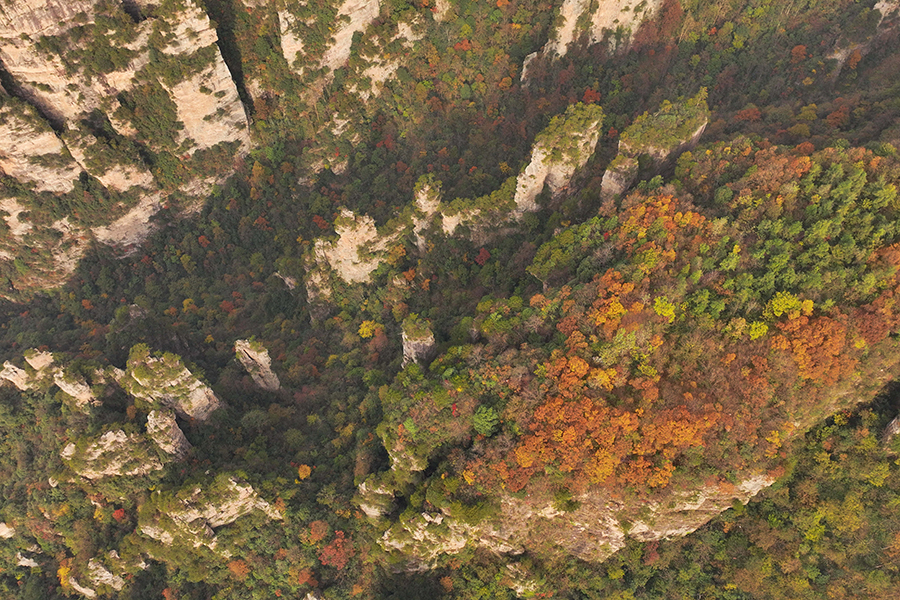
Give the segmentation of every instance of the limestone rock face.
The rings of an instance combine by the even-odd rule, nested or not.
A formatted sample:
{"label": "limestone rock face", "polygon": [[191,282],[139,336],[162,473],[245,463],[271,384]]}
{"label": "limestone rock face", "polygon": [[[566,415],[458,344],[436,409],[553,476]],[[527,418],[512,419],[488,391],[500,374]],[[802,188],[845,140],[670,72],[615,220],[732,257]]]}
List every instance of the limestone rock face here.
{"label": "limestone rock face", "polygon": [[235,345],[236,356],[257,384],[265,390],[273,392],[280,390],[280,381],[271,369],[271,361],[267,349],[259,343],[246,340],[236,340]]}
{"label": "limestone rock face", "polygon": [[445,521],[445,516],[439,513],[421,513],[404,522],[399,523],[385,533],[379,540],[379,544],[388,552],[397,552],[404,555],[415,557],[415,563],[425,568],[429,568],[441,554],[457,554],[468,544],[469,538],[461,528],[451,528]]}
{"label": "limestone rock face", "polygon": [[134,434],[127,434],[122,430],[108,431],[92,442],[70,443],[63,449],[60,455],[75,472],[88,479],[97,479],[110,476],[134,475],[143,475],[164,468],[156,454],[152,445],[141,436]]}
{"label": "limestone rock face", "polygon": [[16,386],[19,390],[24,391],[31,389],[32,383],[32,378],[26,371],[17,367],[8,361],[6,361],[0,374],[0,378],[11,383]]}
{"label": "limestone rock face", "polygon": [[47,123],[29,106],[16,100],[0,95],[0,141],[0,170],[7,175],[21,181],[33,184],[36,191],[63,193],[71,191],[81,171],[80,167],[70,156],[63,143]]}
{"label": "limestone rock face", "polygon": [[[183,85],[193,90],[173,91],[173,98],[179,109],[179,118],[186,117],[184,134],[194,138],[200,148],[222,141],[246,141],[246,116],[233,107],[240,104],[236,88],[215,45],[217,36],[203,10],[192,0],[183,0],[181,9],[135,23],[122,12],[115,12],[117,32],[129,42],[119,42],[124,57],[119,64],[102,66],[103,72],[97,77],[85,77],[80,71],[86,66],[78,61],[90,61],[92,56],[76,57],[84,48],[77,45],[63,49],[59,54],[37,48],[36,42],[42,36],[58,36],[65,45],[67,30],[77,24],[92,29],[97,1],[32,0],[15,4],[14,16],[0,25],[0,58],[25,96],[45,113],[58,118],[61,124],[69,124],[85,112],[104,108],[107,101],[118,106],[117,94],[132,88],[140,71],[149,64],[151,46],[167,55],[189,57],[201,50],[212,48],[213,61]],[[216,126],[214,118],[202,125],[202,135],[197,132],[199,125],[193,121],[216,113],[220,107],[224,110],[223,126]],[[118,130],[127,136],[133,132],[130,124],[111,115]],[[149,40],[154,27],[168,34],[162,42]],[[239,128],[230,122],[238,114]],[[201,91],[200,84],[212,88],[210,92]],[[213,100],[203,101],[201,96],[209,96]]]}
{"label": "limestone rock face", "polygon": [[[547,57],[561,57],[567,53],[569,45],[583,34],[587,34],[589,43],[597,43],[608,37],[615,48],[627,45],[643,21],[652,19],[662,4],[662,0],[649,0],[637,3],[632,0],[603,0],[599,2],[592,2],[588,0],[564,0],[560,10],[560,25],[552,34],[550,39],[542,51]],[[586,31],[578,29],[578,20],[589,17],[589,26]],[[587,13],[593,6],[593,12]]]}
{"label": "limestone rock face", "polygon": [[23,355],[26,361],[31,367],[37,371],[41,371],[51,365],[54,361],[52,353],[44,351],[40,351],[33,349],[24,352]]}
{"label": "limestone rock face", "polygon": [[372,480],[368,480],[359,485],[358,490],[360,500],[358,505],[365,515],[371,518],[378,518],[388,513],[394,504],[394,495],[388,486],[380,484]]}
{"label": "limestone rock face", "polygon": [[304,46],[301,38],[295,31],[295,27],[297,20],[295,16],[288,11],[282,9],[277,12],[281,43],[282,53],[289,66],[293,66],[298,56],[302,55]]}
{"label": "limestone rock face", "polygon": [[96,590],[82,585],[73,577],[69,577],[68,580],[69,585],[76,591],[84,596],[88,598],[95,598],[97,594]]}
{"label": "limestone rock face", "polygon": [[424,363],[433,357],[436,349],[434,336],[429,323],[412,315],[403,321],[402,328],[403,366],[411,362]]}
{"label": "limestone rock face", "polygon": [[[364,31],[369,24],[373,22],[380,12],[381,0],[345,0],[338,10],[338,17],[342,24],[334,34],[334,41],[329,46],[321,60],[321,65],[328,68],[332,71],[342,66],[348,59],[350,55],[352,39],[355,33]],[[342,19],[347,18],[349,22]]]}
{"label": "limestone rock face", "polygon": [[139,514],[139,529],[141,533],[166,545],[183,544],[193,547],[206,546],[211,549],[217,548],[217,540],[213,528],[225,526],[254,511],[260,511],[270,519],[281,520],[282,516],[272,505],[260,498],[253,488],[234,477],[221,475],[205,489],[197,486],[191,490],[183,490],[176,494],[157,492],[154,501],[156,511]]}
{"label": "limestone rock face", "polygon": [[570,182],[575,172],[584,165],[594,152],[600,136],[599,126],[602,122],[602,112],[598,109],[592,110],[587,107],[569,108],[564,115],[554,118],[549,127],[540,135],[533,148],[530,162],[516,180],[515,203],[518,214],[537,211],[538,207],[535,200],[546,185],[553,196],[557,196]]}
{"label": "limestone rock face", "polygon": [[11,526],[4,522],[0,522],[0,538],[7,539],[12,538],[15,534],[15,529]]}
{"label": "limestone rock face", "polygon": [[526,551],[522,544],[529,540],[546,538],[552,530],[552,540],[565,553],[589,562],[601,562],[625,546],[627,538],[648,541],[679,537],[689,534],[732,505],[735,499],[745,504],[760,491],[775,482],[775,478],[765,474],[759,474],[748,478],[736,486],[704,487],[693,493],[676,493],[666,498],[637,507],[624,505],[601,495],[590,492],[577,497],[578,508],[570,512],[562,512],[550,503],[544,504],[507,495],[502,498],[500,514],[471,526],[447,514],[424,513],[397,523],[387,531],[379,542],[385,550],[402,553],[415,569],[417,565],[430,565],[439,554],[454,554],[462,550],[466,540],[500,554],[516,555]]}
{"label": "limestone rock face", "polygon": [[377,267],[380,261],[378,254],[384,251],[388,241],[379,237],[373,218],[366,216],[358,216],[348,210],[343,210],[339,221],[335,223],[335,229],[338,235],[338,240],[331,244],[316,242],[316,251],[338,274],[344,280],[351,283],[368,282],[370,275]]}
{"label": "limestone rock face", "polygon": [[4,363],[4,368],[0,373],[0,378],[8,381],[23,391],[32,390],[47,390],[54,383],[70,399],[69,404],[77,410],[84,410],[90,405],[95,405],[99,404],[85,378],[62,365],[55,365],[52,353],[31,349],[24,352],[24,357],[27,364],[23,370],[8,362]]}
{"label": "limestone rock face", "polygon": [[57,369],[53,376],[54,383],[65,393],[72,397],[75,401],[75,405],[79,408],[84,408],[95,400],[94,394],[83,378],[66,372],[62,369]]}
{"label": "limestone rock face", "polygon": [[32,558],[24,555],[20,551],[16,555],[16,565],[31,568],[38,567],[40,566],[38,562]]}
{"label": "limestone rock face", "polygon": [[221,56],[218,56],[212,66],[195,76],[172,87],[170,91],[173,99],[178,108],[178,118],[184,125],[184,129],[181,133],[181,141],[189,139],[193,141],[188,153],[211,147],[223,141],[236,141],[248,148],[250,141],[246,113],[238,95],[234,82]]}
{"label": "limestone rock face", "polygon": [[884,446],[890,446],[897,435],[900,434],[900,416],[897,416],[886,426],[882,434],[882,441]]}
{"label": "limestone rock face", "polygon": [[602,194],[611,196],[624,193],[634,182],[638,172],[638,162],[635,158],[622,155],[617,156],[604,173],[601,185],[601,190]]}
{"label": "limestone rock face", "polygon": [[126,581],[121,577],[112,573],[104,564],[95,558],[92,558],[88,564],[88,572],[91,578],[91,583],[95,586],[107,586],[117,591],[123,590]]}
{"label": "limestone rock face", "polygon": [[[625,193],[639,176],[648,177],[661,171],[672,164],[684,152],[696,146],[708,123],[709,111],[705,101],[706,93],[703,89],[696,97],[674,104],[665,102],[653,116],[647,113],[637,118],[621,135],[617,155],[609,164],[602,180],[602,194],[607,197]],[[638,159],[642,156],[650,160],[651,166],[650,172],[639,174]]]}
{"label": "limestone rock face", "polygon": [[147,416],[147,433],[160,449],[172,456],[174,460],[181,461],[186,457],[192,447],[177,424],[173,410],[153,410]]}
{"label": "limestone rock face", "polygon": [[[249,120],[217,45],[217,35],[205,12],[195,0],[181,0],[157,11],[146,3],[145,19],[135,22],[118,3],[95,0],[29,0],[7,3],[0,10],[0,62],[10,77],[0,103],[0,171],[42,192],[68,193],[84,171],[95,177],[110,190],[131,193],[106,221],[91,225],[98,241],[125,246],[141,241],[150,231],[149,219],[161,206],[156,180],[134,145],[140,143],[154,152],[171,152],[188,159],[197,151],[225,143],[233,144],[236,157],[249,151]],[[64,219],[48,227],[45,220],[35,219],[33,223],[18,217],[20,204],[12,198],[2,201],[10,231],[0,234],[0,261],[24,260],[29,270],[11,277],[15,290],[49,289],[65,282],[85,250],[89,236],[86,225]],[[65,235],[56,245],[37,255],[17,253],[29,232],[42,234],[42,244],[56,237],[55,228]],[[189,178],[179,190],[189,196],[207,193],[215,181]]]}
{"label": "limestone rock face", "polygon": [[423,234],[424,230],[430,225],[435,215],[439,213],[441,204],[441,191],[438,183],[433,181],[424,181],[416,186],[414,203],[415,202],[416,213],[413,218],[413,231],[415,238],[417,247],[420,253],[426,252],[426,240]]}
{"label": "limestone rock face", "polygon": [[202,420],[207,419],[222,403],[212,390],[195,376],[185,367],[180,358],[172,354],[166,353],[159,357],[151,356],[148,347],[141,345],[132,348],[127,365],[126,375],[120,383],[126,391],[135,397],[156,404],[171,408],[183,418]]}
{"label": "limestone rock face", "polygon": [[[364,32],[379,15],[381,8],[381,0],[344,0],[338,8],[337,15],[333,25],[329,26],[332,38],[327,41],[325,50],[318,62],[318,67],[325,69],[328,74],[345,65],[350,56],[354,34]],[[305,16],[300,18],[290,10],[290,5],[279,7],[277,14],[282,53],[288,63],[299,75],[305,70],[297,64],[297,59],[304,57],[306,48],[304,43],[301,24],[312,25],[317,16]]]}

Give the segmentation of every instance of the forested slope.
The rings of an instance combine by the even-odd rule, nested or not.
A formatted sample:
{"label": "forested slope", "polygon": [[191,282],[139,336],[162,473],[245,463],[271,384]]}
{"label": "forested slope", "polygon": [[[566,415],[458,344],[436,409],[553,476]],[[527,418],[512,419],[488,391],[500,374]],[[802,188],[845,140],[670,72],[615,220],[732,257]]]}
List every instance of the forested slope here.
{"label": "forested slope", "polygon": [[439,1],[81,3],[64,13],[51,1],[4,5],[0,35],[3,219],[0,373],[0,585],[8,597],[323,598],[683,598],[894,597],[898,586],[897,493],[896,404],[900,185],[900,43],[896,2],[661,1],[655,2]]}

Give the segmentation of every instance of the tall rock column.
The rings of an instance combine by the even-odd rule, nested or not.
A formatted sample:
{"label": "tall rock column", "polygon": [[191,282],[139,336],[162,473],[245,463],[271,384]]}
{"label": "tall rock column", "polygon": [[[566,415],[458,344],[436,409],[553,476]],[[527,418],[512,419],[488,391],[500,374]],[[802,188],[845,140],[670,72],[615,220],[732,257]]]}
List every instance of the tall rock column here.
{"label": "tall rock column", "polygon": [[235,352],[238,359],[254,380],[260,387],[267,391],[274,392],[280,390],[280,382],[277,376],[271,369],[271,360],[267,350],[261,343],[247,340],[236,340],[235,345]]}

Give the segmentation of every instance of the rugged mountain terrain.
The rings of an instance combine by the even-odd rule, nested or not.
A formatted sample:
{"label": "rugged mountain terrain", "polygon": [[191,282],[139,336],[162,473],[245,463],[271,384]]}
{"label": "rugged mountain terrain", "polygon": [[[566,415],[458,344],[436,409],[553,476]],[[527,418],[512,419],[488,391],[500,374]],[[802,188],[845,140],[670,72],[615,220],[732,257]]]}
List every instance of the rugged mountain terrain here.
{"label": "rugged mountain terrain", "polygon": [[898,584],[896,405],[898,308],[900,144],[900,7],[895,0],[773,3],[769,1],[325,0],[9,1],[0,4],[0,320],[0,586],[8,597],[181,597],[430,598],[891,597]]}

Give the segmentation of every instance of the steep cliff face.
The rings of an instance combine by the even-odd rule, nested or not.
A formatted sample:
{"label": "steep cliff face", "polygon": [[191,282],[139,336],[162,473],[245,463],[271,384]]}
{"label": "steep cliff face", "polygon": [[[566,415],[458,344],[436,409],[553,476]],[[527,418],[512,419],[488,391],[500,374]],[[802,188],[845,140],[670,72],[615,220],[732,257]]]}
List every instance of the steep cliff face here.
{"label": "steep cliff face", "polygon": [[672,165],[683,152],[695,147],[706,129],[710,113],[706,101],[706,90],[702,89],[695,97],[676,103],[665,102],[655,114],[644,113],[621,134],[617,155],[609,164],[602,180],[602,192],[606,197],[626,192],[640,174],[639,159],[645,159],[648,164],[642,175],[649,177]]}
{"label": "steep cliff face", "polygon": [[120,576],[113,573],[101,562],[97,558],[92,558],[88,563],[88,572],[91,578],[91,583],[96,587],[109,587],[116,591],[122,590],[125,585],[125,580]]}
{"label": "steep cliff face", "polygon": [[399,232],[387,232],[379,234],[373,218],[365,215],[357,215],[351,211],[343,209],[340,216],[335,222],[336,239],[321,239],[316,241],[313,250],[307,257],[307,261],[310,265],[307,281],[307,289],[310,299],[327,298],[332,294],[329,278],[332,273],[347,283],[367,283],[372,273],[386,256],[389,245],[397,240]]}
{"label": "steep cliff face", "polygon": [[602,110],[597,106],[593,105],[584,106],[579,104],[568,109],[565,114],[554,118],[548,127],[538,137],[532,151],[530,162],[516,180],[515,204],[517,213],[535,212],[538,208],[535,199],[547,185],[552,196],[556,197],[569,183],[575,172],[585,164],[594,152],[600,136],[599,129],[603,119]]}
{"label": "steep cliff face", "polygon": [[[139,516],[139,530],[142,534],[159,542],[164,546],[185,545],[190,548],[205,546],[210,549],[217,549],[218,540],[213,529],[225,526],[255,511],[272,520],[282,520],[282,514],[260,497],[253,487],[232,476],[222,474],[204,488],[196,487],[180,491],[176,494],[157,491],[151,501],[143,507]],[[226,548],[219,551],[225,556],[230,556],[230,551]]]}
{"label": "steep cliff face", "polygon": [[403,320],[402,329],[403,365],[413,362],[424,364],[434,356],[436,349],[434,336],[429,322],[421,319],[416,315],[411,315]]}
{"label": "steep cliff face", "polygon": [[113,476],[141,476],[163,468],[163,464],[155,454],[155,447],[140,435],[128,434],[123,430],[114,430],[105,433],[95,440],[84,440],[77,443],[70,443],[61,451],[60,455],[76,473],[88,479],[97,479]]}
{"label": "steep cliff face", "polygon": [[13,537],[16,533],[15,528],[11,526],[4,522],[0,522],[0,538],[9,539]]}
{"label": "steep cliff face", "polygon": [[[96,178],[111,196],[109,210],[95,210],[49,226],[39,213],[46,208],[13,188],[4,202],[9,222],[17,219],[9,210],[18,206],[38,212],[19,222],[20,227],[0,234],[0,260],[20,263],[9,279],[16,290],[52,287],[65,280],[83,253],[92,232],[100,242],[126,246],[141,240],[149,230],[149,217],[161,206],[160,188],[178,188],[187,195],[204,195],[215,181],[194,174],[190,158],[198,151],[228,143],[235,156],[247,152],[250,144],[248,120],[235,85],[217,46],[217,35],[204,11],[195,2],[170,0],[143,8],[147,18],[138,21],[125,13],[120,3],[102,0],[69,3],[56,0],[33,0],[2,7],[0,17],[0,64],[9,96],[0,97],[0,171],[40,193],[67,194],[84,173]],[[181,157],[181,180],[173,186],[172,174],[158,165],[175,163]],[[45,251],[35,255],[20,254],[14,249],[26,242]]]}
{"label": "steep cliff face", "polygon": [[[299,74],[304,74],[307,66],[325,70],[326,74],[345,65],[350,55],[353,38],[355,34],[364,32],[377,17],[381,9],[381,0],[344,0],[339,3],[327,2],[318,7],[303,3],[294,4],[288,3],[278,7],[278,18],[282,52],[289,65]],[[304,44],[304,38],[312,37],[309,32],[324,27],[329,37],[321,47],[317,44]],[[308,62],[306,54],[312,54],[315,64],[303,65]],[[328,19],[330,15],[334,15],[333,20]]]}
{"label": "steep cliff face", "polygon": [[[613,37],[610,41],[619,44],[629,42],[642,21],[653,18],[663,0],[651,0],[637,3],[633,0],[605,0],[598,2],[587,0],[564,0],[560,10],[560,24],[542,51],[548,56],[563,56],[567,53],[569,45],[583,35],[587,35],[589,43],[596,43],[608,36]],[[588,19],[588,27],[578,27]]]}
{"label": "steep cliff face", "polygon": [[53,355],[49,352],[43,352],[32,349],[25,351],[24,356],[26,364],[24,368],[20,368],[7,361],[0,373],[0,380],[4,380],[14,385],[21,391],[48,391],[51,385],[55,385],[64,393],[67,403],[74,409],[85,412],[89,412],[90,406],[99,404],[93,391],[83,375],[61,364],[55,366]]}
{"label": "steep cliff face", "polygon": [[3,142],[0,148],[0,171],[6,175],[32,185],[36,191],[63,193],[71,191],[81,170],[70,155],[57,135],[32,107],[13,98],[0,93],[0,138]]}
{"label": "steep cliff face", "polygon": [[171,456],[175,461],[181,461],[186,457],[192,447],[177,423],[173,410],[153,410],[147,416],[147,433],[159,448]]}
{"label": "steep cliff face", "polygon": [[[565,507],[556,502],[540,502],[501,494],[500,506],[495,515],[474,523],[451,510],[402,516],[382,537],[378,543],[387,551],[406,561],[408,568],[415,569],[432,566],[440,555],[457,554],[467,545],[510,556],[522,554],[528,548],[550,554],[557,553],[574,556],[589,562],[601,562],[625,546],[627,538],[650,541],[681,537],[694,531],[722,512],[732,507],[735,501],[745,504],[760,491],[774,483],[775,477],[759,473],[735,485],[701,488],[691,493],[676,493],[647,502],[627,504],[602,495],[588,493],[575,497]],[[377,517],[384,513],[380,506],[388,506],[385,490],[377,488],[379,505],[367,505],[369,517]],[[366,490],[368,499],[373,490]]]}
{"label": "steep cliff face", "polygon": [[129,356],[126,372],[120,383],[128,393],[153,405],[159,405],[171,408],[183,418],[205,420],[222,404],[214,392],[187,369],[179,357],[167,353],[160,356],[151,356],[148,348],[142,344],[133,348]]}
{"label": "steep cliff face", "polygon": [[321,60],[321,66],[326,67],[333,71],[344,64],[350,56],[352,39],[355,33],[364,31],[369,24],[379,15],[381,0],[346,0],[341,4],[338,14],[338,19],[342,24],[334,34],[333,41],[328,47]]}
{"label": "steep cliff face", "polygon": [[268,391],[274,392],[280,390],[280,382],[277,376],[271,369],[271,359],[266,348],[261,343],[248,340],[236,340],[235,345],[235,352],[238,359],[254,380],[260,387]]}
{"label": "steep cliff face", "polygon": [[[223,141],[247,141],[247,123],[235,89],[216,45],[217,36],[203,10],[190,0],[162,2],[149,18],[137,23],[116,3],[103,0],[71,3],[53,0],[19,3],[0,31],[0,60],[14,82],[18,92],[64,129],[95,108],[108,115],[120,133],[128,137],[141,131],[143,124],[122,110],[122,93],[149,83],[160,82],[169,89],[184,128],[182,139],[192,138],[197,147],[207,147]],[[150,51],[160,52],[157,61],[151,65]]]}
{"label": "steep cliff face", "polygon": [[482,245],[507,231],[514,230],[524,214],[538,210],[537,197],[547,186],[554,200],[562,195],[574,176],[591,158],[599,141],[603,112],[598,105],[577,103],[552,119],[550,123],[536,138],[529,162],[517,177],[510,177],[494,192],[478,198],[458,198],[449,203],[442,202],[440,183],[435,177],[422,176],[415,187],[413,200],[396,217],[380,228],[376,228],[374,218],[343,209],[334,224],[337,238],[319,238],[305,258],[308,266],[306,282],[309,299],[327,300],[331,295],[334,277],[351,284],[369,284],[373,272],[382,264],[391,260],[391,253],[409,239],[423,253],[428,251],[427,230],[437,222],[446,235],[455,236],[460,226],[468,227],[468,238]]}
{"label": "steep cliff face", "polygon": [[552,33],[550,39],[541,50],[526,57],[522,75],[523,80],[527,78],[527,66],[530,61],[540,56],[552,59],[564,56],[568,51],[570,45],[585,36],[588,43],[592,44],[607,40],[613,49],[628,46],[642,22],[653,18],[662,4],[662,0],[646,0],[639,2],[635,0],[602,0],[596,3],[589,0],[564,0],[560,7],[557,19],[558,24]]}

